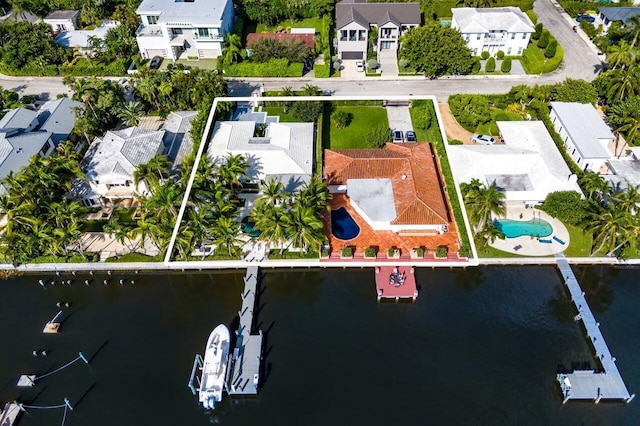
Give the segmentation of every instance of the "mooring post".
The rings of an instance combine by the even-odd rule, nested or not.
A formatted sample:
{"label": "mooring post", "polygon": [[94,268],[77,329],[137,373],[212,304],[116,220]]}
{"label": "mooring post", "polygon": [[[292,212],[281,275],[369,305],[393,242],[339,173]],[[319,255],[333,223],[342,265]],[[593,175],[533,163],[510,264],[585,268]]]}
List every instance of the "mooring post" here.
{"label": "mooring post", "polygon": [[79,358],[80,358],[87,364],[89,364],[89,362],[86,358],[82,352],[79,352]]}
{"label": "mooring post", "polygon": [[65,396],[64,401],[65,405],[71,410],[73,410],[73,408],[68,398],[66,397]]}

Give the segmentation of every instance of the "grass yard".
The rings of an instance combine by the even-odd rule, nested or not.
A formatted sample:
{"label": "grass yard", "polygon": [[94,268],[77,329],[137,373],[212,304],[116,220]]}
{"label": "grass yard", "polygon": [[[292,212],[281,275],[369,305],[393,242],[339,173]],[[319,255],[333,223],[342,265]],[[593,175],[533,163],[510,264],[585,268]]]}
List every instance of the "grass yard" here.
{"label": "grass yard", "polygon": [[301,122],[294,117],[289,112],[285,113],[283,107],[262,107],[260,111],[265,112],[270,116],[279,116],[279,122]]}
{"label": "grass yard", "polygon": [[481,240],[476,238],[475,243],[479,258],[521,258],[527,256],[522,256],[518,254],[502,251],[488,245],[484,245],[484,242]]}
{"label": "grass yard", "polygon": [[323,144],[324,148],[337,149],[360,148],[372,148],[367,143],[364,136],[373,129],[379,126],[389,127],[386,109],[381,107],[365,106],[336,106],[333,111],[344,111],[353,114],[353,119],[350,125],[343,129],[338,129],[331,122],[329,114],[329,108],[325,108],[325,113],[323,121]]}
{"label": "grass yard", "polygon": [[492,120],[488,123],[481,124],[476,128],[476,133],[491,135],[499,135],[499,130],[497,126],[496,121],[521,121],[524,119],[515,113],[509,112],[499,109],[495,109],[491,111]]}
{"label": "grass yard", "polygon": [[286,20],[279,23],[273,26],[267,26],[263,24],[258,24],[256,28],[256,32],[259,33],[265,32],[268,33],[275,33],[279,28],[283,29],[290,28],[315,28],[316,32],[320,32],[322,29],[322,17],[315,17],[296,21]]}
{"label": "grass yard", "polygon": [[140,253],[134,252],[136,253],[128,253],[120,256],[107,258],[105,261],[109,263],[122,262],[157,262],[161,260],[161,259],[155,256],[150,256]]}
{"label": "grass yard", "polygon": [[565,225],[569,233],[570,239],[569,247],[564,252],[565,256],[570,257],[589,257],[591,253],[590,254],[592,243],[592,235],[589,233],[585,233],[582,229],[565,223]]}
{"label": "grass yard", "polygon": [[537,48],[537,42],[532,41],[524,51],[521,59],[521,63],[524,69],[527,74],[538,74],[549,73],[557,69],[562,61],[564,56],[564,51],[561,45],[558,44],[555,57],[548,59],[544,56],[544,50]]}

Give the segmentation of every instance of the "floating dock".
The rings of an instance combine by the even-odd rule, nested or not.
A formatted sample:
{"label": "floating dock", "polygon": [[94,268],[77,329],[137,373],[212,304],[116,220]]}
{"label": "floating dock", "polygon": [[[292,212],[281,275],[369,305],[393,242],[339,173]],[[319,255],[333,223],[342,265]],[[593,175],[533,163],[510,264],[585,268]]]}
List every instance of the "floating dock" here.
{"label": "floating dock", "polygon": [[414,267],[402,266],[397,267],[385,266],[375,268],[375,276],[377,296],[377,300],[380,301],[383,299],[393,299],[398,302],[401,299],[410,299],[414,302],[418,295],[414,271]]}
{"label": "floating dock", "polygon": [[239,328],[236,332],[236,344],[231,356],[231,367],[228,374],[227,393],[233,396],[242,396],[257,395],[260,379],[263,335],[261,330],[256,334],[252,334],[259,270],[257,266],[248,266],[244,281],[245,285],[242,295],[242,306],[239,312]]}
{"label": "floating dock", "polygon": [[20,405],[16,403],[6,403],[4,407],[0,413],[0,425],[5,426],[11,426],[15,425],[21,412]]}
{"label": "floating dock", "polygon": [[570,400],[593,400],[596,404],[602,400],[622,400],[629,403],[636,395],[630,395],[615,363],[616,358],[612,356],[603,336],[585,298],[585,294],[582,290],[569,264],[563,254],[556,255],[556,261],[572,300],[576,307],[578,312],[575,319],[582,322],[586,330],[587,336],[592,345],[598,361],[602,367],[602,371],[590,370],[577,370],[570,373],[557,375],[557,380],[563,394],[563,404]]}

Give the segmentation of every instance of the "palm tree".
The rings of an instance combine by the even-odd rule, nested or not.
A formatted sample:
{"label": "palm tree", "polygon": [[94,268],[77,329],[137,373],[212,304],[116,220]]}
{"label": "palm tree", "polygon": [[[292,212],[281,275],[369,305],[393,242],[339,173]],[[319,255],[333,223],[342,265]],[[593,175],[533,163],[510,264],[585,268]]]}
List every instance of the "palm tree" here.
{"label": "palm tree", "polygon": [[625,135],[625,138],[630,145],[633,145],[636,138],[640,129],[640,110],[635,110],[630,114],[632,115],[622,118],[622,124],[617,130]]}
{"label": "palm tree", "polygon": [[287,230],[284,222],[286,214],[284,208],[281,206],[275,206],[264,203],[260,203],[255,206],[251,212],[251,219],[255,224],[254,229],[261,232],[259,239],[270,243],[279,244],[287,240]]}
{"label": "palm tree", "polygon": [[301,88],[303,95],[308,96],[316,96],[320,90],[319,86],[315,86],[310,84],[306,84]]}
{"label": "palm tree", "polygon": [[613,194],[610,199],[614,204],[616,209],[618,209],[626,213],[635,214],[637,210],[638,205],[640,205],[640,186],[634,185],[630,185],[623,191],[619,191]]}
{"label": "palm tree", "polygon": [[144,215],[129,229],[128,237],[132,240],[139,240],[139,244],[142,249],[145,254],[146,252],[146,242],[149,237],[158,231],[154,218]]}
{"label": "palm tree", "polygon": [[301,248],[305,253],[309,247],[318,247],[326,241],[326,237],[323,230],[323,221],[316,216],[313,208],[297,203],[292,206],[287,214],[282,217],[286,231],[286,234],[290,236],[293,247]]}
{"label": "palm tree", "polygon": [[327,185],[315,174],[310,180],[295,196],[296,201],[300,202],[302,205],[313,208],[318,217],[322,218],[325,212],[329,207],[328,203],[332,196],[329,191]]}
{"label": "palm tree", "polygon": [[238,62],[242,59],[241,51],[242,47],[241,39],[239,35],[235,34],[229,34],[224,38],[223,51],[223,61],[225,65],[229,65]]}
{"label": "palm tree", "polygon": [[137,126],[140,120],[140,116],[143,112],[140,102],[129,101],[128,103],[121,107],[118,117],[122,120],[125,125],[130,126]]}
{"label": "palm tree", "polygon": [[632,46],[622,39],[619,44],[610,46],[608,50],[607,58],[607,62],[612,65],[612,68],[615,69],[618,65],[622,65],[623,69],[630,66],[636,62],[636,54]]}
{"label": "palm tree", "polygon": [[240,154],[235,155],[229,154],[223,163],[217,166],[216,171],[217,176],[228,188],[236,188],[242,186],[241,179],[247,177],[247,170],[250,165],[242,155]]}
{"label": "palm tree", "polygon": [[152,195],[143,201],[144,210],[148,212],[153,212],[158,220],[159,224],[166,225],[171,227],[177,217],[178,208],[182,202],[183,194],[176,184],[172,183],[168,183],[164,185],[157,187]]}
{"label": "palm tree", "polygon": [[160,96],[161,97],[166,101],[168,100],[170,104],[174,104],[173,103],[171,96],[172,91],[173,93],[173,85],[168,81],[162,81],[158,87],[158,92]]}
{"label": "palm tree", "polygon": [[501,216],[505,215],[506,211],[505,201],[504,203],[505,196],[504,192],[499,189],[495,181],[489,186],[483,186],[477,190],[473,196],[469,200],[468,208],[470,208],[472,218],[477,225],[476,232],[484,230],[491,222],[492,215]]}
{"label": "palm tree", "polygon": [[[291,86],[284,86],[286,87],[282,87],[281,94],[281,96],[290,97],[295,96],[295,94]],[[283,102],[283,112],[286,114],[293,104],[293,101],[287,101]]]}
{"label": "palm tree", "polygon": [[623,100],[627,97],[636,95],[638,91],[639,70],[637,66],[633,66],[627,70],[620,69],[616,69],[610,72],[611,79],[610,80],[607,92],[607,96],[613,99]]}
{"label": "palm tree", "polygon": [[588,199],[593,199],[599,201],[606,195],[609,189],[609,184],[597,173],[588,172],[583,174],[580,178],[580,185],[583,190],[586,194]]}
{"label": "palm tree", "polygon": [[261,202],[266,202],[272,205],[279,206],[282,204],[287,197],[287,194],[284,189],[284,185],[275,178],[270,178],[267,182],[261,181],[262,189],[262,196],[260,199]]}
{"label": "palm tree", "polygon": [[592,216],[591,224],[587,231],[592,233],[594,237],[594,247],[591,256],[605,248],[609,254],[614,251],[619,240],[622,239],[625,244],[627,238],[624,231],[627,225],[632,222],[630,214],[621,210],[613,208],[609,208],[602,212],[597,213]]}
{"label": "palm tree", "polygon": [[627,35],[631,37],[632,41],[631,42],[631,48],[635,47],[637,43],[640,36],[640,16],[634,15],[626,19],[625,24],[627,31]]}
{"label": "palm tree", "polygon": [[224,247],[229,256],[237,256],[240,250],[240,246],[243,242],[240,238],[240,224],[232,218],[223,217],[214,222],[211,228],[213,242],[216,246],[218,251],[219,250]]}

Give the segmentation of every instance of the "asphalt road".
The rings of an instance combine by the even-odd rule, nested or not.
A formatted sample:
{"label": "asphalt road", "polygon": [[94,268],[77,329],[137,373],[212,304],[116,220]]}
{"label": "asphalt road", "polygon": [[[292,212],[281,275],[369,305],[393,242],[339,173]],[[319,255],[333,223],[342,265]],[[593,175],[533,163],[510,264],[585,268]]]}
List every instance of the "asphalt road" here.
{"label": "asphalt road", "polygon": [[[562,81],[568,77],[592,81],[601,69],[601,62],[594,49],[585,43],[582,38],[573,32],[571,20],[553,0],[535,0],[534,10],[543,24],[556,38],[565,50],[565,58],[560,68],[553,73],[539,76],[470,76],[442,78],[435,80],[429,80],[421,78],[404,78],[395,80],[384,78],[370,78],[362,80],[300,78],[290,79],[245,79],[229,80],[229,96],[250,96],[263,82],[267,90],[277,90],[286,86],[298,89],[306,84],[310,84],[320,87],[326,94],[345,95],[378,95],[382,96],[405,95],[434,95],[440,102],[445,101],[450,95],[458,93],[474,93],[483,94],[508,92],[512,86],[522,84],[547,84]],[[20,95],[35,94],[40,95],[43,100],[55,99],[58,94],[70,92],[59,77],[12,77],[0,75],[0,84],[5,89],[17,91]]]}

